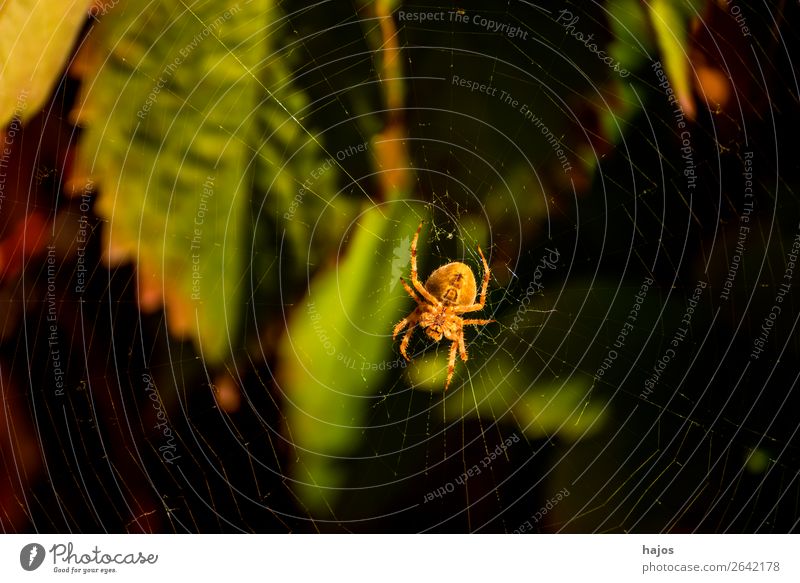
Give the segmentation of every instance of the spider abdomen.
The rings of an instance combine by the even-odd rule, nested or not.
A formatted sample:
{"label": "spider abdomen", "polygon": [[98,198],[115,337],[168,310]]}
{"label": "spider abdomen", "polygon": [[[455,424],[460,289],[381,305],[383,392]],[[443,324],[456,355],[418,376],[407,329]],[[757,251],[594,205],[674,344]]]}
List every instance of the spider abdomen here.
{"label": "spider abdomen", "polygon": [[442,266],[433,271],[425,283],[425,287],[433,296],[446,305],[472,305],[475,301],[477,290],[475,278],[473,272],[466,264],[459,262],[453,262]]}

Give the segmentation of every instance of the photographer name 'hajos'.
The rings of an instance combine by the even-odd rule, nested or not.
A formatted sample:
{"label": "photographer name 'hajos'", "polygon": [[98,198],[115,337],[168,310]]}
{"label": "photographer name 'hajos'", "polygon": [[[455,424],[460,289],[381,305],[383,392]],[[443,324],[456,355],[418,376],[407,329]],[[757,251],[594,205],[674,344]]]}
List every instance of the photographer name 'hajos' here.
{"label": "photographer name 'hajos'", "polygon": [[674,548],[670,547],[660,547],[662,546],[649,547],[643,544],[642,549],[642,554],[654,556],[657,558],[663,555],[670,555],[674,554]]}

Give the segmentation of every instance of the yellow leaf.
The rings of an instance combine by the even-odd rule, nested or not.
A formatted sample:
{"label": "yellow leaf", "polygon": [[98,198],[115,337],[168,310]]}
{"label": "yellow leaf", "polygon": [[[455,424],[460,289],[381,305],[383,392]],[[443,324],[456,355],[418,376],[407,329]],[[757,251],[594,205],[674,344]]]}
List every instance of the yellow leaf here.
{"label": "yellow leaf", "polygon": [[93,0],[6,0],[0,7],[0,126],[4,126],[16,116],[24,121],[35,115],[47,100],[72,51],[72,46],[87,16],[87,9]]}
{"label": "yellow leaf", "polygon": [[664,60],[664,68],[681,106],[687,117],[691,119],[695,118],[695,107],[692,95],[690,76],[690,65],[687,51],[688,47],[688,21],[680,12],[671,0],[653,0],[649,6],[651,20],[655,31],[660,50]]}

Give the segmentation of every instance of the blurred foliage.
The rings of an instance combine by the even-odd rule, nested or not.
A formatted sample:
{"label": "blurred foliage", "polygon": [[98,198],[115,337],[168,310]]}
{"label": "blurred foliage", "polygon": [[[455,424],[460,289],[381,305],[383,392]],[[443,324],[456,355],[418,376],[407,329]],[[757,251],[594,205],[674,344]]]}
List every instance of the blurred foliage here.
{"label": "blurred foliage", "polygon": [[[368,426],[368,399],[397,376],[388,332],[410,305],[396,278],[408,271],[408,236],[427,211],[393,201],[410,196],[414,176],[408,168],[436,165],[453,151],[419,150],[406,144],[406,130],[437,123],[453,98],[444,92],[427,94],[415,88],[409,120],[400,114],[407,97],[403,79],[403,41],[392,15],[398,1],[361,2],[361,41],[372,55],[370,73],[380,92],[351,88],[336,100],[357,112],[385,109],[384,115],[356,115],[356,128],[336,128],[330,138],[350,144],[357,135],[364,141],[376,179],[354,185],[336,153],[325,149],[326,136],[313,133],[314,120],[331,112],[313,99],[320,83],[325,96],[333,82],[349,88],[364,68],[342,67],[335,78],[308,67],[301,48],[293,46],[294,31],[308,25],[301,12],[290,23],[270,1],[183,4],[174,0],[161,0],[145,9],[119,6],[93,30],[81,66],[84,90],[76,118],[87,128],[81,142],[74,188],[95,179],[100,193],[96,212],[107,221],[104,246],[109,261],[136,260],[141,308],[154,309],[164,304],[171,334],[192,337],[206,361],[213,365],[229,359],[228,344],[236,347],[249,278],[255,307],[292,304],[287,326],[276,345],[266,345],[266,360],[276,360],[276,379],[284,395],[284,430],[294,449],[290,475],[299,502],[313,515],[334,515],[338,490],[349,480],[340,459],[357,450]],[[539,352],[549,345],[548,335],[576,324],[553,325],[586,290],[571,288],[562,293],[543,337],[528,319],[501,352],[488,359],[484,349],[471,352],[470,366],[456,366],[463,389],[442,396],[443,419],[485,418],[518,425],[531,440],[559,435],[569,441],[592,434],[604,425],[604,405],[587,374],[570,375],[565,382],[535,358],[514,362],[535,337]],[[619,0],[608,3],[610,30],[609,52],[631,71],[643,66],[656,48],[647,32],[652,26],[672,82],[681,96],[689,92],[686,62],[687,14],[667,4]],[[531,179],[533,167],[517,162],[502,170],[476,209],[466,204],[461,226],[476,240],[486,241],[486,227],[476,219],[479,209],[497,226],[524,223],[526,242],[534,241],[540,224],[552,211],[544,193],[553,187],[552,173]],[[640,106],[617,78],[611,108],[599,107],[606,139],[614,143]],[[439,350],[412,363],[405,378],[417,389],[440,392],[446,359]],[[549,97],[530,101],[557,136],[570,128],[557,102]],[[468,92],[459,102],[459,112],[484,117],[484,99]],[[442,52],[441,59],[415,61],[414,75],[435,75],[450,56]],[[531,89],[527,80],[509,75],[506,87],[527,102]],[[463,56],[471,75],[491,77],[493,64]],[[193,287],[194,242],[199,244],[202,278],[198,289]],[[529,152],[535,164],[547,163],[551,151]],[[501,238],[497,251],[513,259],[515,251]],[[316,47],[311,39],[304,50],[324,50],[332,61],[337,49]],[[354,222],[359,198],[371,200]],[[469,35],[451,40],[468,48],[473,40]],[[432,181],[429,189],[447,191],[448,184]],[[492,117],[501,124],[510,111],[499,110]],[[206,206],[199,234],[196,220],[202,204]],[[492,282],[511,283],[502,269]],[[583,171],[592,171],[595,165],[587,155]],[[505,138],[488,135],[500,148]],[[588,54],[575,42],[580,60]],[[450,193],[451,202],[462,202],[458,193]]]}
{"label": "blurred foliage", "polygon": [[[251,212],[274,231],[279,209],[286,209],[303,181],[324,159],[316,139],[301,128],[302,111],[308,99],[292,85],[289,64],[276,55],[281,29],[269,27],[283,15],[269,0],[194,3],[190,9],[182,2],[165,0],[143,7],[126,3],[114,9],[93,31],[82,59],[83,93],[75,118],[87,128],[81,140],[73,188],[81,188],[95,180],[99,191],[96,212],[109,222],[103,231],[106,257],[112,264],[135,259],[138,271],[140,307],[150,311],[164,304],[171,334],[192,337],[207,362],[218,365],[239,344],[253,225]],[[333,172],[308,187],[309,195],[288,227],[288,245],[299,256],[308,238],[303,232],[331,195]],[[257,255],[256,267],[264,270],[272,263],[269,246]],[[250,206],[254,188],[268,209]],[[270,278],[269,285],[274,290],[277,282]]]}
{"label": "blurred foliage", "polygon": [[[287,397],[285,414],[286,428],[295,454],[291,472],[294,491],[303,506],[313,515],[334,514],[338,490],[347,482],[341,460],[358,448],[366,428],[369,398],[391,370],[391,343],[386,340],[387,332],[397,318],[399,304],[397,263],[380,260],[398,255],[397,233],[411,233],[422,211],[404,201],[367,207],[351,226],[342,243],[346,248],[335,265],[319,273],[309,285],[309,292],[294,311],[278,348],[278,381]],[[374,50],[382,98],[389,111],[383,129],[369,143],[378,177],[376,196],[388,201],[408,198],[410,181],[403,127],[392,111],[402,106],[405,88],[401,78],[401,65],[395,30],[387,2],[378,2],[374,10],[381,27],[366,35]]]}
{"label": "blurred foliage", "polygon": [[690,119],[695,117],[695,107],[692,95],[692,87],[688,48],[689,28],[692,19],[696,14],[696,6],[702,3],[698,1],[679,3],[669,0],[653,0],[648,6],[651,19],[667,74],[683,110]]}
{"label": "blurred foliage", "polygon": [[[604,4],[608,15],[603,24],[611,31],[607,52],[626,69],[634,74],[624,79],[613,78],[608,89],[607,104],[597,108],[602,138],[611,144],[617,144],[642,108],[641,96],[647,92],[648,83],[642,81],[636,73],[656,60],[662,60],[666,75],[687,118],[693,118],[696,112],[693,90],[693,73],[690,66],[689,41],[693,22],[709,0],[694,0],[675,2],[668,0],[643,3],[638,0],[609,0]],[[590,168],[594,168],[594,162],[587,151],[583,157]],[[607,149],[597,144],[601,152]],[[602,28],[595,33],[602,35]]]}
{"label": "blurred foliage", "polygon": [[[636,127],[643,105],[658,107],[662,121],[671,113],[645,67],[660,59],[688,119],[696,114],[696,81],[690,58],[693,23],[709,2],[614,0],[588,8],[579,28],[633,75],[622,79],[559,25],[530,31],[549,49],[566,54],[576,69],[560,70],[538,56],[523,55],[506,39],[462,28],[449,32],[447,50],[415,52],[430,39],[427,27],[396,27],[397,0],[357,1],[359,23],[336,30],[336,43],[316,33],[324,21],[353,24],[353,5],[339,2],[314,11],[299,3],[161,0],[143,6],[122,2],[92,26],[75,68],[83,80],[75,120],[84,128],[71,181],[73,190],[96,189],[107,261],[136,263],[141,308],[152,311],[164,305],[171,335],[191,338],[207,364],[219,369],[237,359],[251,307],[263,362],[275,376],[257,388],[279,394],[283,435],[289,445],[284,470],[296,503],[313,517],[347,517],[342,501],[349,487],[428,471],[430,460],[408,455],[393,468],[377,453],[401,451],[407,436],[424,436],[427,457],[440,444],[437,424],[481,427],[478,445],[487,445],[486,421],[523,434],[527,439],[567,443],[572,457],[549,480],[571,484],[598,455],[599,442],[614,432],[630,406],[679,408],[689,398],[664,391],[647,404],[636,392],[614,401],[623,387],[639,387],[662,352],[662,339],[647,335],[678,319],[686,305],[679,293],[669,299],[653,289],[611,373],[597,375],[631,309],[641,273],[618,276],[617,267],[631,265],[632,237],[626,228],[604,223],[609,204],[634,205],[619,177],[634,172],[643,201],[653,181],[641,155],[633,165],[619,154],[603,159],[621,140],[648,149]],[[443,391],[448,349],[416,334],[417,357],[406,367],[390,337],[392,325],[414,308],[397,277],[409,275],[409,238],[423,217],[435,227],[421,236],[420,277],[479,241],[494,265],[486,314],[499,322],[467,334],[468,363],[457,361],[454,384]],[[536,111],[562,143],[582,143],[582,150],[569,153],[577,167],[566,177],[547,143],[527,141],[534,132],[514,109],[476,92],[443,91],[435,82],[408,86],[406,78],[441,78],[445,70],[493,81]],[[523,282],[530,281],[538,246],[558,238],[565,259],[576,245],[571,274],[550,274],[547,296],[537,296],[520,315]],[[77,8],[44,14],[38,6],[30,25],[67,43],[75,34]],[[40,104],[64,63],[47,50],[29,91],[26,115]],[[17,68],[4,78],[2,114],[10,116],[30,68]],[[409,404],[389,412],[407,415],[399,438],[373,420],[381,402]],[[574,514],[610,477],[598,471],[558,511]],[[631,445],[624,440],[609,445],[597,467],[619,468]],[[741,463],[755,475],[771,463],[767,450],[755,449]],[[772,297],[774,290],[735,288],[732,303]],[[19,26],[20,0],[0,14],[0,32]],[[637,218],[636,227],[655,233],[680,213],[666,214],[657,225],[652,217]],[[476,152],[494,154],[492,174],[478,176]],[[647,433],[657,414],[651,409],[625,431]],[[343,163],[332,144],[364,145]],[[770,268],[780,273],[783,250],[770,248]],[[572,229],[572,205],[581,204],[580,238]],[[589,184],[600,163],[611,186]],[[196,251],[200,259],[199,300],[192,285]],[[756,253],[742,261],[742,272],[756,272]],[[496,59],[473,55],[477,38]],[[233,377],[225,377],[225,393],[238,398]],[[571,140],[596,120],[596,134]],[[711,267],[710,279],[722,280],[724,264]],[[673,131],[663,123],[655,131],[668,142]],[[44,41],[33,33],[25,36],[26,49]],[[600,277],[580,270],[603,263]],[[697,313],[693,326],[707,327],[706,315]],[[564,113],[576,105],[578,121]]]}
{"label": "blurred foliage", "polygon": [[393,264],[379,259],[390,256],[398,246],[397,233],[413,232],[419,216],[410,205],[394,204],[390,213],[379,207],[366,210],[347,236],[347,251],[336,265],[322,273],[311,283],[309,293],[293,311],[289,325],[278,349],[279,371],[278,380],[286,395],[286,428],[295,453],[292,476],[297,482],[294,489],[307,509],[315,515],[333,508],[339,488],[345,483],[341,458],[349,455],[358,447],[366,429],[370,398],[398,369],[398,363],[392,356],[391,328],[406,303]]}

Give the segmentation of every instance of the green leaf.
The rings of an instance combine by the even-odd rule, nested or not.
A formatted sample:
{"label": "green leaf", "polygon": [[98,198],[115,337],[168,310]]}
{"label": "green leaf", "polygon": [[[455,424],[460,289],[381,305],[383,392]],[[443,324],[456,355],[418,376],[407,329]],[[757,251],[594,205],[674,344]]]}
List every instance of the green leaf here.
{"label": "green leaf", "polygon": [[648,52],[654,48],[650,25],[645,8],[639,0],[611,0],[606,3],[606,9],[609,15],[608,22],[613,39],[609,46],[609,54],[621,63],[623,67],[632,72],[646,62]]}
{"label": "green leaf", "polygon": [[[319,159],[320,149],[294,116],[307,103],[303,95],[292,86],[288,70],[271,44],[279,42],[278,28],[270,28],[282,15],[270,0],[208,2],[163,0],[145,5],[121,4],[91,32],[90,72],[84,80],[81,103],[76,118],[88,127],[80,143],[76,175],[91,177],[100,185],[96,212],[107,221],[104,232],[104,254],[111,264],[133,259],[137,263],[140,307],[150,311],[164,304],[171,334],[193,338],[207,361],[213,364],[224,360],[241,324],[253,219],[251,201],[255,184],[256,200],[268,199],[269,226],[274,226],[278,212],[285,212],[287,198],[294,195],[303,173]],[[287,164],[287,152],[303,151]],[[326,181],[317,190],[328,192],[332,183]]]}
{"label": "green leaf", "polygon": [[47,100],[57,79],[61,76],[65,64],[71,53],[71,48],[87,16],[87,9],[93,0],[73,0],[54,2],[38,0],[5,0],[0,5],[0,86],[0,127],[5,126],[12,118],[17,117],[24,121],[36,114]]}
{"label": "green leaf", "polygon": [[376,206],[365,212],[349,233],[342,233],[347,239],[347,251],[338,263],[312,280],[308,296],[294,310],[287,330],[278,349],[279,383],[287,397],[285,411],[288,437],[294,445],[296,457],[290,472],[296,494],[310,512],[318,516],[332,506],[345,478],[342,461],[336,457],[351,454],[363,438],[370,402],[368,397],[375,393],[387,375],[399,375],[403,361],[393,352],[392,327],[408,307],[408,298],[399,283],[397,265],[386,258],[399,256],[419,222],[419,215],[406,205],[396,205],[390,214]]}
{"label": "green leaf", "polygon": [[[270,96],[260,103],[257,115],[258,137],[258,156],[255,162],[255,177],[257,229],[259,237],[256,246],[261,255],[254,258],[254,267],[261,276],[271,268],[278,244],[277,240],[268,241],[267,237],[284,234],[288,259],[282,277],[304,278],[309,268],[319,265],[330,253],[331,247],[338,239],[338,234],[352,218],[356,205],[351,198],[336,196],[341,164],[356,155],[369,155],[368,144],[355,144],[352,148],[333,151],[326,150],[320,139],[305,129],[310,123],[306,113],[310,106],[308,97],[292,83],[292,67],[299,65],[294,55],[272,56],[258,72],[259,81],[270,90]],[[267,280],[273,288],[277,275]],[[271,245],[274,253],[263,253]]]}
{"label": "green leaf", "polygon": [[444,402],[445,417],[451,420],[474,417],[516,425],[521,430],[530,438],[547,438],[557,436],[572,440],[591,435],[600,429],[604,420],[602,413],[604,402],[598,398],[586,400],[591,388],[591,380],[580,374],[563,381],[549,379],[542,372],[542,366],[530,365],[537,359],[524,359],[519,365],[507,354],[494,354],[457,393],[446,395]]}

